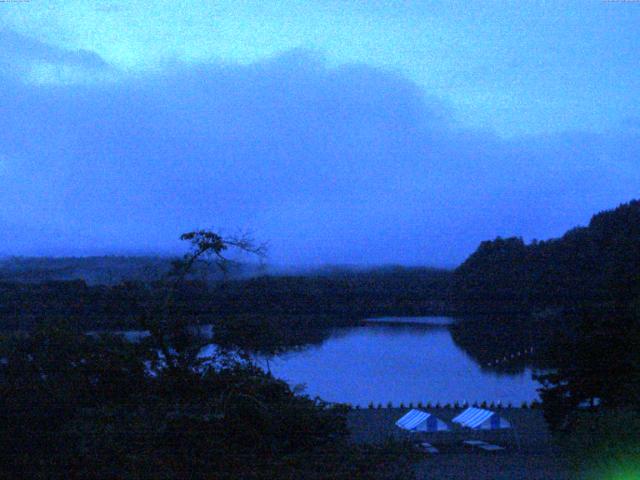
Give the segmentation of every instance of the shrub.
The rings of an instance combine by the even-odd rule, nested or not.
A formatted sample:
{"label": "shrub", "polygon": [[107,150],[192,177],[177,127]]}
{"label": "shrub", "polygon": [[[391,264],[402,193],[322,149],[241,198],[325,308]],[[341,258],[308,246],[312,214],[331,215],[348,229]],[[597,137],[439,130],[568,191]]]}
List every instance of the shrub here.
{"label": "shrub", "polygon": [[593,476],[587,476],[587,480],[606,478],[637,478],[640,447],[640,438],[637,433],[640,429],[640,415],[637,411],[621,409],[619,410],[604,410],[596,412],[583,411],[576,414],[573,423],[573,429],[571,433],[565,433],[561,438],[561,443],[573,467],[579,472],[588,472]]}

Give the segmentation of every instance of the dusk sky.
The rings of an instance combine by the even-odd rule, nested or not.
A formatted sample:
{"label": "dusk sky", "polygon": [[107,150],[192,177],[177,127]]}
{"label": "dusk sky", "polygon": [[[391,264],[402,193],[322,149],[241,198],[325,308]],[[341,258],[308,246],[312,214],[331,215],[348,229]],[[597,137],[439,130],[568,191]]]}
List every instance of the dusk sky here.
{"label": "dusk sky", "polygon": [[616,1],[283,1],[33,1],[0,3],[0,255],[70,255],[180,252],[179,234],[195,228],[214,228],[230,233],[250,230],[258,240],[269,242],[269,262],[288,265],[397,263],[454,266],[485,240],[501,236],[547,239],[588,221],[592,214],[640,196],[640,2]]}

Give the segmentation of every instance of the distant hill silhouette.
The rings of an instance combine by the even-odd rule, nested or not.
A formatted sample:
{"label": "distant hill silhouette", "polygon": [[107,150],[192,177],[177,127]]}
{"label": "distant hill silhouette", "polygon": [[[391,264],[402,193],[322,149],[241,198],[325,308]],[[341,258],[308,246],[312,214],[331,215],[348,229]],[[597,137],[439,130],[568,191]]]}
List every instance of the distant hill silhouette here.
{"label": "distant hill silhouette", "polygon": [[[0,260],[0,281],[11,282],[36,283],[59,281],[69,281],[82,280],[89,285],[115,285],[123,282],[140,281],[154,281],[159,279],[171,269],[171,263],[178,257],[153,255],[134,256],[122,255],[107,255],[101,256],[66,257],[8,257]],[[260,274],[260,266],[246,263],[234,263],[229,272],[229,278],[243,278]],[[218,280],[222,278],[221,274],[216,268],[212,267],[201,273],[211,280]]]}

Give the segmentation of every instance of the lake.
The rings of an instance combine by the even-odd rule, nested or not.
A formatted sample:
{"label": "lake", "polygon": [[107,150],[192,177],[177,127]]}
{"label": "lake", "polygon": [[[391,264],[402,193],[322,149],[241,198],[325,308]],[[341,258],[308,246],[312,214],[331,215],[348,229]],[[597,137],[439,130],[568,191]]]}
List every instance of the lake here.
{"label": "lake", "polygon": [[505,374],[482,368],[453,341],[448,325],[454,320],[444,317],[423,317],[419,318],[376,319],[364,326],[334,329],[329,337],[320,345],[311,346],[301,351],[288,353],[270,360],[269,365],[275,376],[286,380],[291,384],[306,384],[306,393],[329,401],[344,402],[365,406],[371,402],[385,405],[390,401],[395,405],[400,403],[437,402],[443,403],[485,401],[519,404],[539,398],[536,390],[540,385],[533,380],[531,367],[525,367],[521,373]]}
{"label": "lake", "polygon": [[[284,379],[292,386],[304,384],[306,394],[332,402],[342,402],[365,406],[372,402],[376,405],[419,403],[490,402],[512,403],[518,406],[524,401],[530,402],[539,398],[536,390],[540,385],[533,380],[531,367],[525,366],[508,373],[481,366],[454,341],[449,327],[456,321],[448,317],[387,317],[368,320],[364,326],[337,328],[331,329],[322,342],[269,359],[259,358],[258,363],[269,368],[276,377]],[[120,332],[135,341],[148,334],[140,331]],[[204,326],[205,332],[211,334],[211,326]],[[210,346],[203,354],[211,354]]]}

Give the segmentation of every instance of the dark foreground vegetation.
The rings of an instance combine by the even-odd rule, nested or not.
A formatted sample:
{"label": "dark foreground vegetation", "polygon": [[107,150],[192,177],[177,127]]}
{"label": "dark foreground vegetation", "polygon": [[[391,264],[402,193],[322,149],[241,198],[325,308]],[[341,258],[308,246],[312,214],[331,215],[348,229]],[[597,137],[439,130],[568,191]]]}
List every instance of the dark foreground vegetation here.
{"label": "dark foreground vegetation", "polygon": [[173,267],[164,284],[164,294],[147,303],[138,325],[152,334],[136,344],[114,335],[88,335],[77,328],[51,320],[44,326],[24,332],[7,333],[0,342],[0,473],[4,478],[203,479],[268,479],[281,478],[300,479],[407,478],[411,473],[412,449],[396,441],[380,446],[360,446],[349,441],[345,415],[347,408],[304,396],[252,364],[243,348],[221,349],[208,359],[201,356],[203,346],[210,341],[191,327],[192,318],[176,315],[176,304],[184,287],[184,282],[195,262],[207,257],[223,262],[223,252],[231,246],[250,251],[250,243],[234,243],[210,232],[195,232],[182,236],[192,244],[192,251]]}
{"label": "dark foreground vegetation", "polygon": [[2,478],[123,478],[183,479],[294,478],[405,478],[410,464],[406,462],[407,450],[390,444],[385,447],[356,446],[349,442],[344,407],[330,405],[293,393],[287,384],[272,377],[246,361],[226,355],[156,368],[164,362],[153,343],[132,344],[113,336],[92,337],[62,328],[48,328],[6,339],[2,344],[0,374],[0,461]]}

